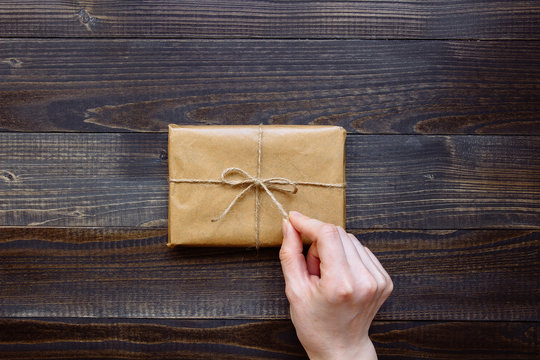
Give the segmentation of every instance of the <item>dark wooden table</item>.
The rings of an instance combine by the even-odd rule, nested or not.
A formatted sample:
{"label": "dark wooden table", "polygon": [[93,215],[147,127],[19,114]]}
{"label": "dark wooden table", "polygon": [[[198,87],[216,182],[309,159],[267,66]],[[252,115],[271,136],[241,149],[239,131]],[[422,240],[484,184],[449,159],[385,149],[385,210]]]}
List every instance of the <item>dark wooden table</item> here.
{"label": "dark wooden table", "polygon": [[305,359],[290,321],[277,249],[167,248],[167,124],[336,124],[347,128],[347,227],[373,250],[394,279],[395,291],[376,318],[370,334],[382,359],[537,359],[540,341],[540,3],[536,1],[349,1],[345,2],[225,1],[19,1],[0,1],[0,337],[0,358],[76,358]]}

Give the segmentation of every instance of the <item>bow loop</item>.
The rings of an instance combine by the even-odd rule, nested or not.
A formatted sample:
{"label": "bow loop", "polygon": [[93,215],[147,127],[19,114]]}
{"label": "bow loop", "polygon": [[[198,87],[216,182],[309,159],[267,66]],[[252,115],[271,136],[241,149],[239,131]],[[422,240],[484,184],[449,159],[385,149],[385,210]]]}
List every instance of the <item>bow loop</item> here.
{"label": "bow loop", "polygon": [[296,194],[298,190],[297,184],[294,182],[286,178],[275,177],[273,178],[263,179],[262,182],[266,184],[268,188],[284,192],[287,192],[292,194]]}
{"label": "bow loop", "polygon": [[289,179],[280,177],[267,178],[265,179],[256,177],[251,175],[241,168],[232,167],[224,170],[221,175],[222,182],[231,186],[238,186],[243,185],[264,187],[263,184],[269,189],[296,194],[298,189],[297,184]]}
{"label": "bow loop", "polygon": [[228,168],[223,171],[221,175],[222,182],[231,186],[246,185],[250,185],[256,183],[256,178],[252,176],[242,169],[233,167],[232,168]]}

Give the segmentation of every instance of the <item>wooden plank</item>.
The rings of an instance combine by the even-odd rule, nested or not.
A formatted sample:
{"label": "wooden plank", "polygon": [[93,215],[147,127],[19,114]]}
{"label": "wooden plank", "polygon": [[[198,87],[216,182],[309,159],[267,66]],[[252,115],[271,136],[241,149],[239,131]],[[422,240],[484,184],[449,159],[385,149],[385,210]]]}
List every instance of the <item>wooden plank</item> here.
{"label": "wooden plank", "polygon": [[0,42],[0,129],[11,131],[82,131],[86,132],[133,131],[166,131],[167,123],[190,124],[256,124],[260,123],[299,124],[334,124],[343,126],[350,132],[388,134],[503,134],[540,135],[540,47],[536,41],[312,41],[256,40],[218,41],[49,39],[37,40],[11,39]]}
{"label": "wooden plank", "polygon": [[411,39],[441,38],[474,39],[538,39],[540,35],[540,7],[536,1],[495,1],[491,0],[422,2],[418,1],[320,1],[315,3],[306,1],[282,2],[226,0],[175,1],[171,0],[160,1],[159,5],[142,1],[54,1],[40,2],[33,0],[15,2],[3,1],[0,5],[0,35],[15,37],[126,37],[253,38],[354,38],[383,39],[392,38]]}
{"label": "wooden plank", "polygon": [[469,229],[486,228],[540,228],[540,141],[540,137],[503,137],[455,136],[443,137],[421,136],[352,136],[347,147],[347,226],[353,228]]}
{"label": "wooden plank", "polygon": [[[358,135],[349,137],[346,144],[347,160],[347,227],[353,228],[448,229],[509,228],[540,229],[540,137],[500,136],[432,136]],[[0,141],[0,226],[88,226],[167,227],[167,134],[135,134],[1,133]]]}
{"label": "wooden plank", "polygon": [[[2,228],[0,234],[0,317],[80,317],[254,319],[285,319],[289,316],[288,303],[284,294],[284,284],[277,248],[261,249],[209,248],[166,248],[166,230],[94,229],[61,229]],[[537,285],[537,275],[540,270],[540,231],[526,230],[411,231],[354,231],[378,257],[393,279],[396,288],[377,316],[377,320],[463,320],[540,321],[540,290]]]}
{"label": "wooden plank", "polygon": [[443,359],[447,360],[460,359],[502,359],[507,360],[514,359],[538,359],[540,341],[539,334],[540,327],[538,322],[513,322],[509,323],[487,322],[374,322],[370,332],[380,359]]}
{"label": "wooden plank", "polygon": [[[52,318],[37,318],[33,319],[0,319],[0,356],[7,358],[29,359],[40,358],[141,358],[176,359],[180,358],[199,359],[307,359],[302,347],[296,339],[294,328],[289,321],[200,320],[127,319]],[[534,322],[401,322],[381,322],[375,321],[370,332],[380,359],[456,359],[537,359],[539,342],[539,324]]]}
{"label": "wooden plank", "polygon": [[197,320],[135,319],[43,318],[41,319],[0,319],[0,357],[5,358],[30,359],[61,358],[94,359],[99,358],[120,359],[236,359],[305,359],[306,355],[296,337],[294,329],[290,321]]}

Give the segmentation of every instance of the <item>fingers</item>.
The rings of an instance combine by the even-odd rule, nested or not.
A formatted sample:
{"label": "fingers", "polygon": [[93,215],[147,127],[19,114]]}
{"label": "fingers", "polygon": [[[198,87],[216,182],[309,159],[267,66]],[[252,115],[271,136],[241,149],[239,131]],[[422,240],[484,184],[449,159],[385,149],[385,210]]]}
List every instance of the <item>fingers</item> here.
{"label": "fingers", "polygon": [[290,222],[297,231],[305,236],[316,244],[317,253],[320,260],[320,270],[321,278],[328,276],[332,278],[337,278],[347,269],[347,260],[341,239],[337,228],[335,225],[324,223],[318,220],[310,218],[294,211],[290,211],[289,216]]}
{"label": "fingers", "polygon": [[345,230],[341,227],[337,227],[345,252],[346,257],[349,264],[354,270],[362,270],[364,267],[364,265],[361,258],[360,258],[356,248],[349,237]]}
{"label": "fingers", "polygon": [[365,247],[366,251],[370,256],[375,264],[379,266],[378,267],[385,278],[386,280],[385,299],[392,293],[393,289],[393,283],[389,275],[385,269],[383,267],[379,261],[371,251],[369,248]]}
{"label": "fingers", "polygon": [[305,259],[303,255],[303,246],[301,236],[291,225],[289,221],[284,220],[282,226],[283,234],[284,236],[279,255],[285,280],[288,285],[296,284],[304,281],[307,276],[307,267]]}
{"label": "fingers", "polygon": [[316,242],[311,245],[309,249],[306,257],[307,269],[310,275],[312,275],[320,277],[320,260],[317,248],[317,244]]}
{"label": "fingers", "polygon": [[363,247],[373,262],[374,264],[381,273],[386,276],[388,275],[387,273],[379,261],[376,257],[371,251],[370,249],[364,246],[360,244],[360,246],[363,246]]}
{"label": "fingers", "polygon": [[377,292],[382,291],[386,286],[386,280],[377,267],[371,258],[368,254],[365,247],[357,242],[356,238],[353,235],[349,234],[352,243],[352,239],[355,241],[353,246],[355,247],[357,252],[363,263],[367,269],[371,274],[377,283]]}
{"label": "fingers", "polygon": [[379,261],[371,251],[366,247],[361,244],[354,235],[348,234],[352,244],[353,244],[366,267],[370,272],[375,279],[377,283],[377,293],[380,297],[382,295],[386,298],[391,292],[393,288],[393,284],[388,274],[382,266]]}

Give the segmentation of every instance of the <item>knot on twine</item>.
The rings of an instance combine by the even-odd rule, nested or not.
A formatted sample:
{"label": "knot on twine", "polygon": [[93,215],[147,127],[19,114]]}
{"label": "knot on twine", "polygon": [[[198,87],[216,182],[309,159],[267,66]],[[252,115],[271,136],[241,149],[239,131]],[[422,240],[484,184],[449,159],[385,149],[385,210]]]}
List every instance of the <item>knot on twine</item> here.
{"label": "knot on twine", "polygon": [[[271,190],[275,190],[295,194],[298,189],[296,183],[286,178],[276,177],[263,179],[252,175],[240,168],[232,167],[224,170],[221,175],[221,182],[232,187],[241,186],[246,186],[231,202],[228,207],[224,210],[220,216],[211,220],[213,222],[218,221],[225,217],[239,200],[249,191],[254,187],[263,189],[269,196],[273,202],[280,211],[284,218],[288,216],[282,205],[276,198]],[[256,199],[257,203],[256,206],[258,207],[259,198],[257,195]]]}

